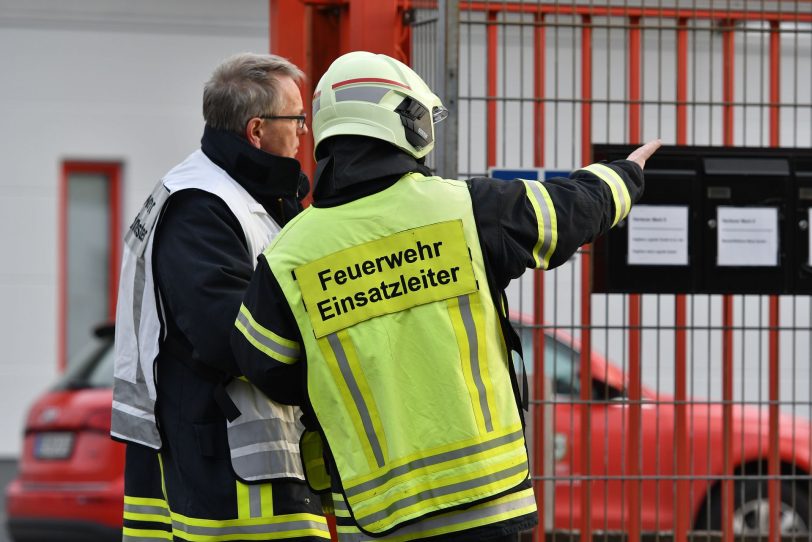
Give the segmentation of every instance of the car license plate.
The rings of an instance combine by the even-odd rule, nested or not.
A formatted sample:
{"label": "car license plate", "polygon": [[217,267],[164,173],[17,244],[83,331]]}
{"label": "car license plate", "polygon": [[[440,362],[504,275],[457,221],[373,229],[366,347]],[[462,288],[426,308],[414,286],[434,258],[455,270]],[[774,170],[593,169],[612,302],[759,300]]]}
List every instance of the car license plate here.
{"label": "car license plate", "polygon": [[73,437],[73,433],[69,432],[49,432],[36,435],[34,445],[34,457],[40,459],[63,459],[69,457],[72,451]]}

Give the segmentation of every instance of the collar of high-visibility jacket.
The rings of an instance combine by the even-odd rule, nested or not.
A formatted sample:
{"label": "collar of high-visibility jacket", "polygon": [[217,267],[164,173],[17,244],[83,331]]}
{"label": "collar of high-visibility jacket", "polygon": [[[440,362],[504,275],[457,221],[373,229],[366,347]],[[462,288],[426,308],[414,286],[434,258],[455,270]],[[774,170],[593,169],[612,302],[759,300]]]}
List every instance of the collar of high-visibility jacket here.
{"label": "collar of high-visibility jacket", "polygon": [[223,169],[258,201],[266,207],[266,203],[275,201],[279,198],[295,198],[300,201],[309,192],[309,180],[301,171],[301,166],[298,160],[271,154],[250,145],[246,140],[234,132],[214,129],[206,125],[201,142],[201,147],[206,156]]}
{"label": "collar of high-visibility jacket", "polygon": [[408,154],[387,142],[372,138],[360,136],[343,135],[329,138],[319,144],[317,155],[318,161],[314,177],[313,204],[318,207],[328,207],[342,204],[386,189],[408,172],[418,172],[428,176],[433,174],[430,169]]}

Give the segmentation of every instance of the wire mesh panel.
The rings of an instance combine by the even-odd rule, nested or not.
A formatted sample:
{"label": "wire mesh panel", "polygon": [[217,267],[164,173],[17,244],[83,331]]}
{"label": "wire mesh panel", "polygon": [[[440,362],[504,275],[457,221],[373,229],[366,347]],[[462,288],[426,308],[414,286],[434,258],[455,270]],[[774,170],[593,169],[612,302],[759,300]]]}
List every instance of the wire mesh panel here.
{"label": "wire mesh panel", "polygon": [[[791,534],[812,541],[809,477],[812,447],[812,383],[810,364],[812,304],[807,296],[597,294],[591,293],[592,253],[588,245],[557,270],[523,276],[508,291],[512,315],[522,332],[533,397],[528,427],[539,505],[549,521],[533,535],[538,539],[615,539],[616,533],[633,541],[648,537],[681,540],[747,535],[772,540]],[[569,172],[590,162],[592,143],[639,143],[657,136],[670,145],[811,147],[812,136],[812,1],[661,0],[596,2],[472,1],[459,3],[458,166],[459,177],[486,175],[494,168]],[[426,37],[417,29],[435,24],[442,3],[417,6],[413,39],[413,64],[435,89],[443,67],[436,65],[437,36],[449,29],[434,26]],[[544,499],[544,483],[552,490]]]}

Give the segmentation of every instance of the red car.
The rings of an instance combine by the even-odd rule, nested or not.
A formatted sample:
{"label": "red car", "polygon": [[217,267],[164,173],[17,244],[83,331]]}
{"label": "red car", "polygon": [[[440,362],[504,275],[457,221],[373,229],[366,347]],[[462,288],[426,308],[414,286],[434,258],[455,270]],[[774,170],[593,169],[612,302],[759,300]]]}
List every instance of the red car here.
{"label": "red car", "polygon": [[[96,340],[83,354],[84,362],[77,364],[30,409],[19,476],[7,489],[8,528],[15,542],[31,540],[121,540],[124,446],[108,438],[112,393],[112,326],[98,329]],[[622,481],[611,478],[623,475],[628,409],[622,399],[626,397],[626,381],[622,371],[597,354],[592,355],[593,390],[591,450],[592,526],[595,530],[623,531],[627,528],[629,513],[625,504]],[[580,484],[578,476],[580,404],[571,400],[579,396],[579,346],[564,333],[556,333],[545,340],[545,363],[555,396],[553,452],[555,464],[554,529],[578,530],[580,519]],[[672,531],[674,527],[674,399],[643,388],[642,428],[641,471],[642,530],[649,531]],[[765,410],[735,407],[732,457],[737,474],[744,475],[736,481],[734,527],[736,533],[764,535],[767,531],[766,488],[767,415]],[[688,406],[689,447],[692,451],[690,503],[694,530],[719,529],[721,524],[720,491],[714,479],[722,474],[722,406],[698,402]],[[810,531],[810,421],[782,416],[780,450],[782,465],[782,534],[808,535]],[[525,350],[530,360],[531,344],[527,340]]]}
{"label": "red car", "polygon": [[[554,457],[554,529],[577,530],[581,519],[579,470],[581,410],[591,408],[590,468],[592,529],[599,531],[623,531],[628,528],[629,512],[624,495],[625,484],[621,479],[625,474],[630,407],[625,403],[627,384],[623,372],[595,352],[592,356],[592,405],[578,404],[580,389],[578,344],[563,333],[555,333],[555,340],[545,340],[545,366],[555,396],[553,449]],[[673,531],[675,523],[675,495],[676,455],[674,398],[642,387],[641,444],[638,454],[641,474],[641,528],[649,532]],[[767,453],[769,449],[769,418],[766,409],[735,405],[733,411],[731,462],[736,473],[733,526],[737,535],[765,535],[768,531]],[[692,528],[696,530],[721,530],[721,488],[718,481],[724,472],[724,453],[722,404],[688,400],[687,417]],[[810,535],[810,449],[812,442],[809,420],[782,415],[779,424],[779,453],[781,464],[781,531],[783,535]],[[530,333],[525,331],[525,353],[531,352]]]}
{"label": "red car", "polygon": [[97,329],[94,340],[83,349],[58,382],[31,406],[26,420],[23,452],[19,462],[19,474],[6,489],[8,531],[15,542],[72,540],[101,542],[121,540],[123,495],[124,446],[111,440],[109,435],[111,412],[113,369],[113,326],[107,325]]}

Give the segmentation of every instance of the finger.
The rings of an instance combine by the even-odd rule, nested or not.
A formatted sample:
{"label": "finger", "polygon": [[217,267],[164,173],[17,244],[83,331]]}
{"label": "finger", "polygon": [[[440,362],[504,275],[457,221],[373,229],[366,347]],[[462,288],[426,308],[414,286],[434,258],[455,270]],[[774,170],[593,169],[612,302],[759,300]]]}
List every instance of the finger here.
{"label": "finger", "polygon": [[655,139],[638,148],[629,155],[627,159],[637,162],[642,168],[645,163],[662,145],[661,139]]}

